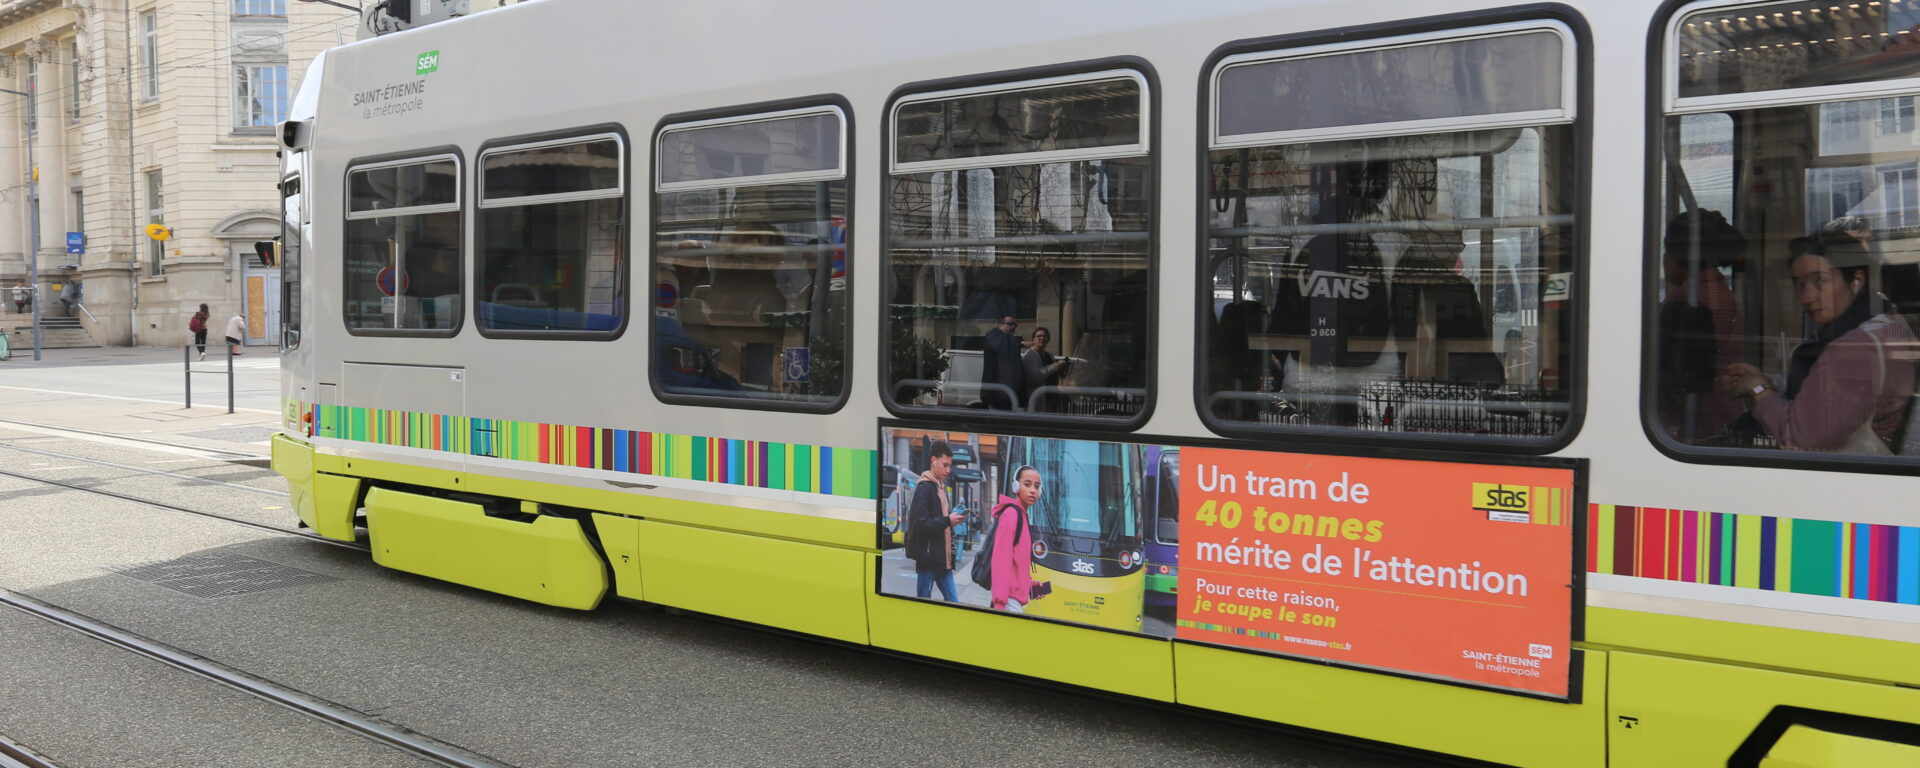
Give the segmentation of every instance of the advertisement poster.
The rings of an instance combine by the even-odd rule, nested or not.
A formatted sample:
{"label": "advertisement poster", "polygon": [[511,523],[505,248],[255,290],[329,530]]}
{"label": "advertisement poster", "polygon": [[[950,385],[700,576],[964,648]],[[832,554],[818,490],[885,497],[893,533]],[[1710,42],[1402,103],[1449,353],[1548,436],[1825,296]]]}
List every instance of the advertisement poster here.
{"label": "advertisement poster", "polygon": [[1573,469],[1449,463],[1216,449],[1188,448],[1182,451],[1180,584],[1176,637],[1551,696],[1568,697],[1576,522]]}
{"label": "advertisement poster", "polygon": [[883,553],[878,588],[883,593],[1260,652],[1279,654],[1549,697],[1569,697],[1577,501],[1574,469],[1347,457],[886,427],[881,435],[878,539]]}

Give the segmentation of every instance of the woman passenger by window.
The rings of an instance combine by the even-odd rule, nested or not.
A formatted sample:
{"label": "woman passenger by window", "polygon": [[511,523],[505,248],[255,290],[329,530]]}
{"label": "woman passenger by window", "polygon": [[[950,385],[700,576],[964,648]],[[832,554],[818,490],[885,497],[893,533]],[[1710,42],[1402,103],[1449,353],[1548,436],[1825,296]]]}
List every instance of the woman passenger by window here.
{"label": "woman passenger by window", "polygon": [[1869,251],[1853,236],[1826,237],[1814,249],[1794,257],[1789,265],[1796,296],[1816,331],[1792,353],[1784,391],[1776,392],[1768,377],[1750,364],[1736,363],[1725,368],[1720,382],[1725,392],[1752,400],[1752,413],[1761,426],[1785,449],[1869,455],[1891,455],[1891,442],[1901,428],[1916,378],[1913,363],[1900,354],[1917,344],[1914,333],[1902,315],[1881,308],[1886,302],[1872,283],[1877,277]]}

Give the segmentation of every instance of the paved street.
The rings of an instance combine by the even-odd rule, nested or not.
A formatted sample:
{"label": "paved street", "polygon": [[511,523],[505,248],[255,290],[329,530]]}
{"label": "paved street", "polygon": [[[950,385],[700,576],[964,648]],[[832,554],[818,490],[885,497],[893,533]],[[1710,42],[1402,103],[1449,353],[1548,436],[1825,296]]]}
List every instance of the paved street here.
{"label": "paved street", "polygon": [[[0,365],[0,473],[0,495],[1,587],[506,764],[518,766],[711,765],[1076,765],[1389,766],[1413,763],[1185,712],[993,677],[619,601],[585,613],[542,607],[379,568],[365,553],[294,537],[283,482],[259,462],[272,428],[273,357],[255,355],[236,370],[250,411],[177,407],[179,362],[165,350],[52,351],[43,365]],[[323,723],[0,606],[0,733],[71,767],[415,765],[417,760]]]}
{"label": "paved street", "polygon": [[[181,405],[186,393],[185,365],[180,348],[129,348],[46,349],[40,362],[32,361],[30,349],[0,364],[0,404],[17,403],[26,392],[51,396],[33,401],[57,408],[59,399],[82,393],[94,399]],[[273,347],[248,347],[244,355],[233,359],[235,408],[277,414],[279,406],[279,359]],[[225,411],[227,394],[226,360],[218,343],[210,346],[207,360],[193,362],[193,398],[196,411],[215,408]],[[26,412],[7,407],[0,417],[31,421]]]}

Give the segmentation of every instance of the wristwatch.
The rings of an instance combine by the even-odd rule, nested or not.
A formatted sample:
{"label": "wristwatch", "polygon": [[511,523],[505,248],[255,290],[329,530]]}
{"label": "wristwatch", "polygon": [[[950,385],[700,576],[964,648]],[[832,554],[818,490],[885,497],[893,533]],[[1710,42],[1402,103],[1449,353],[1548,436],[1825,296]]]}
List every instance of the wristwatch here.
{"label": "wristwatch", "polygon": [[1753,385],[1749,393],[1750,397],[1757,397],[1764,393],[1773,389],[1772,385],[1765,383]]}

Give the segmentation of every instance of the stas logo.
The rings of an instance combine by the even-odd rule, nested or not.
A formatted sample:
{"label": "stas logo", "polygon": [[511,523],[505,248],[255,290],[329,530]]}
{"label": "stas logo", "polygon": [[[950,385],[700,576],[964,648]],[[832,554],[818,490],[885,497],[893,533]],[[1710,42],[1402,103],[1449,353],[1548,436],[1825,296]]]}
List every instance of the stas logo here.
{"label": "stas logo", "polygon": [[1473,508],[1486,512],[1490,521],[1531,523],[1531,503],[1532,489],[1525,486],[1507,486],[1503,484],[1475,483],[1472,487]]}
{"label": "stas logo", "polygon": [[416,62],[416,75],[425,75],[437,71],[440,54],[439,50],[434,50],[418,55]]}
{"label": "stas logo", "polygon": [[1302,275],[1297,279],[1302,296],[1311,297],[1364,300],[1370,297],[1370,284],[1364,277],[1329,271],[1316,270]]}
{"label": "stas logo", "polygon": [[1074,573],[1081,574],[1093,574],[1096,569],[1094,564],[1077,558],[1071,565],[1071,569]]}

